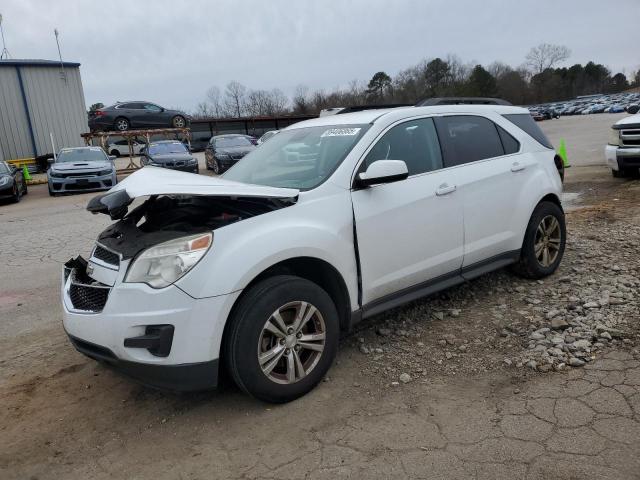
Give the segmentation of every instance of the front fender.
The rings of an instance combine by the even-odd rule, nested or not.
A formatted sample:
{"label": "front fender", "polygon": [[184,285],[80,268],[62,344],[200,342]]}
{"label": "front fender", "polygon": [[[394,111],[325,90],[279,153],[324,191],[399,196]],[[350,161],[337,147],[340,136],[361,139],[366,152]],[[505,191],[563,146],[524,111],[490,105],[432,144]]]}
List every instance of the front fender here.
{"label": "front fender", "polygon": [[342,191],[337,194],[306,202],[302,199],[298,204],[223,227],[215,231],[212,249],[187,275],[175,284],[196,299],[226,294],[244,289],[256,277],[270,267],[282,261],[300,257],[309,257],[325,261],[331,265],[342,275],[353,303],[357,301],[357,272],[353,236],[353,221],[349,191]]}

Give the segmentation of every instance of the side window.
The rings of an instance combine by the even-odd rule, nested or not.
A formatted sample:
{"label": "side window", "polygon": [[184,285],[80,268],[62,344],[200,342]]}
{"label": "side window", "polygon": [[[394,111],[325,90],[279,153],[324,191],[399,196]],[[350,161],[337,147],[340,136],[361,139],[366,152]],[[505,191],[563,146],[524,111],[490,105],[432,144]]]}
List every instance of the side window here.
{"label": "side window", "polygon": [[525,113],[523,114],[508,114],[502,115],[508,120],[524,131],[546,148],[553,149],[553,146],[546,136],[535,122],[530,114]]}
{"label": "side window", "polygon": [[443,167],[440,147],[433,120],[429,117],[403,123],[392,128],[381,137],[367,155],[361,168],[365,169],[372,163],[378,160],[403,160],[406,164],[410,176],[439,169]]}
{"label": "side window", "polygon": [[156,113],[157,113],[161,112],[161,108],[155,105],[151,104],[144,104],[144,109],[151,112]]}
{"label": "side window", "polygon": [[449,167],[504,155],[504,150],[498,132],[494,123],[485,117],[468,115],[460,116],[449,116],[437,117],[435,121],[444,156],[444,166]]}
{"label": "side window", "polygon": [[496,125],[501,140],[504,148],[505,154],[510,154],[517,153],[520,149],[520,143],[510,134],[504,129],[498,125]]}

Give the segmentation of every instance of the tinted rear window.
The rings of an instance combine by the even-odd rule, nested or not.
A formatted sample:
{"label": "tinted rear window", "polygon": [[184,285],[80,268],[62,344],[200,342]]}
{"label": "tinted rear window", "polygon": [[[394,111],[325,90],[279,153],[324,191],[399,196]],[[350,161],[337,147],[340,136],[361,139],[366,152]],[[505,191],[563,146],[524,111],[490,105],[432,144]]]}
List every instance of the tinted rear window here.
{"label": "tinted rear window", "polygon": [[486,118],[480,116],[462,115],[460,116],[451,116],[437,117],[435,121],[443,152],[445,168],[504,155],[504,150],[498,132],[494,123]]}
{"label": "tinted rear window", "polygon": [[535,122],[531,115],[527,113],[521,114],[508,114],[502,115],[508,120],[517,126],[528,134],[541,144],[547,148],[551,149],[555,148],[553,146],[546,136]]}

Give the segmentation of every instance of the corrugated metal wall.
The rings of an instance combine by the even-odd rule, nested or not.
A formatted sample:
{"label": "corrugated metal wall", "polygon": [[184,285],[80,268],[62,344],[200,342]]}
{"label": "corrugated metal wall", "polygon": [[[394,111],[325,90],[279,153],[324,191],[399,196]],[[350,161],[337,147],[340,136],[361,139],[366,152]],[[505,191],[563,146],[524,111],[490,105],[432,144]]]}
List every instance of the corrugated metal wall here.
{"label": "corrugated metal wall", "polygon": [[0,67],[0,148],[3,152],[5,160],[20,158],[24,158],[33,156],[28,127],[28,123],[21,95],[17,73],[15,67],[11,66]]}
{"label": "corrugated metal wall", "polygon": [[21,72],[28,108],[30,114],[36,148],[34,153],[20,89],[16,66],[0,66],[0,148],[4,153],[5,159],[25,158],[53,152],[49,133],[53,133],[56,149],[64,147],[79,146],[85,144],[79,134],[88,131],[86,109],[79,68],[68,67],[64,69],[67,81],[61,78],[59,67],[23,65],[18,67]]}

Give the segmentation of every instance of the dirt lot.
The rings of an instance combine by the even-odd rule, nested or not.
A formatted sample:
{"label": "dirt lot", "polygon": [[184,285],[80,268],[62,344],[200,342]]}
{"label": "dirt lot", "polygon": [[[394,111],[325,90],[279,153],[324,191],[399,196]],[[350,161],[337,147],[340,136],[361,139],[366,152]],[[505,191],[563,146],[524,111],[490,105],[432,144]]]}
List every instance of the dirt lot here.
{"label": "dirt lot", "polygon": [[163,393],[139,386],[75,352],[63,335],[59,302],[60,265],[72,255],[88,252],[96,235],[109,221],[83,211],[90,194],[49,198],[45,186],[33,187],[21,204],[0,207],[0,479],[152,478],[166,479],[259,478],[432,478],[509,479],[640,478],[640,310],[637,296],[640,285],[640,181],[614,180],[601,163],[608,127],[618,115],[558,119],[541,125],[555,141],[564,137],[573,156],[566,185],[567,196],[569,238],[565,258],[558,274],[541,282],[524,281],[505,271],[493,273],[432,298],[380,315],[344,339],[330,377],[308,396],[287,405],[273,406],[253,401],[227,385],[217,392],[185,395]]}

